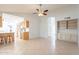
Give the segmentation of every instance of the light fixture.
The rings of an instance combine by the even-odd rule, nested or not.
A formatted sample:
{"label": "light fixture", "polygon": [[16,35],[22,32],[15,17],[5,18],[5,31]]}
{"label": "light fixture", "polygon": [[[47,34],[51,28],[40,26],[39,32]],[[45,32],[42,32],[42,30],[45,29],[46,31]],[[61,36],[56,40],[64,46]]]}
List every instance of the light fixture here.
{"label": "light fixture", "polygon": [[38,16],[45,16],[41,13],[38,13]]}
{"label": "light fixture", "polygon": [[38,5],[41,7],[38,9],[37,8],[35,13],[32,14],[37,14],[38,16],[42,16],[47,15],[48,10],[42,10],[42,4]]}

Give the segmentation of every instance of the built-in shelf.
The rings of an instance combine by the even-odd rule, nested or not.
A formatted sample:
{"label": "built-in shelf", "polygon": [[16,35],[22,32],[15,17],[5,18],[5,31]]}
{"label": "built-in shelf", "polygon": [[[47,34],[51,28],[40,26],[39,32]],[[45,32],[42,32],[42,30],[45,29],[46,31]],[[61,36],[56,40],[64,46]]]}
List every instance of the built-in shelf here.
{"label": "built-in shelf", "polygon": [[71,20],[67,19],[69,20],[65,20],[59,21],[57,23],[57,38],[60,40],[68,41],[73,42],[77,42],[77,34],[78,30],[77,32],[77,26],[78,20],[76,19],[69,19]]}

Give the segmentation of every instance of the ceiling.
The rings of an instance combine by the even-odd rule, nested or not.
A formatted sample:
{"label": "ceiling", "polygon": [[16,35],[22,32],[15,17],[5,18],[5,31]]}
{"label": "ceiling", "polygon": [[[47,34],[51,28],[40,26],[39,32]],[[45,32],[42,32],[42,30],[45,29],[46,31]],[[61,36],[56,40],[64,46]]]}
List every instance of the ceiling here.
{"label": "ceiling", "polygon": [[[39,4],[0,4],[0,12],[4,12],[17,13],[32,13],[36,11],[36,8],[39,8]],[[68,6],[71,6],[68,4],[43,4],[42,7],[42,9],[48,9],[50,13],[52,10],[57,10],[55,9]]]}

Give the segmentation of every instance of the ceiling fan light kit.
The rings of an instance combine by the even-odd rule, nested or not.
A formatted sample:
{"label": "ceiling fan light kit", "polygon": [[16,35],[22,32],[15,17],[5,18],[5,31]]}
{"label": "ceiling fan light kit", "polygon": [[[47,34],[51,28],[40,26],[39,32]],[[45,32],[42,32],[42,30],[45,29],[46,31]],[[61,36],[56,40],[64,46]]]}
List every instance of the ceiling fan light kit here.
{"label": "ceiling fan light kit", "polygon": [[39,13],[38,16],[45,16],[41,13]]}

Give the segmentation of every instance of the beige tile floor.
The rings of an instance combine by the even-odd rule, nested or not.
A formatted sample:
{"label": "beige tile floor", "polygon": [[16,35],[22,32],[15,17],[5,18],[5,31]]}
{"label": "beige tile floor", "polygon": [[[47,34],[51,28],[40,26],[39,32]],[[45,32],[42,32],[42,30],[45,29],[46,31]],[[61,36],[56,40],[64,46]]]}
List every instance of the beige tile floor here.
{"label": "beige tile floor", "polygon": [[14,43],[12,43],[5,45],[0,45],[0,55],[75,55],[79,54],[79,47],[78,49],[77,44],[63,41],[58,40],[54,41],[52,40],[54,39],[50,39],[36,38],[38,39],[24,40],[20,39],[16,39]]}

